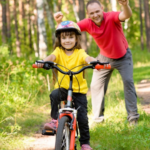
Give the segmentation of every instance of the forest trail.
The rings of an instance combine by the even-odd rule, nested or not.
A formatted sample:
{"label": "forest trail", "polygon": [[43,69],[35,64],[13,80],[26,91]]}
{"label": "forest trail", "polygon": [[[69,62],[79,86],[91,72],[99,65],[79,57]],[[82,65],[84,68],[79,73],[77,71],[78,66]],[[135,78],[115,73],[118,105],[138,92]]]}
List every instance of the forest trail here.
{"label": "forest trail", "polygon": [[[35,134],[35,141],[32,143],[31,144],[26,150],[54,150],[55,144],[55,136],[45,136],[41,135],[41,131],[37,134]],[[142,106],[142,107],[145,112],[150,114],[150,81],[146,80],[142,80],[139,84],[138,83],[136,87],[137,89],[137,94],[140,99]],[[90,92],[87,93],[90,94]]]}
{"label": "forest trail", "polygon": [[147,113],[150,114],[150,80],[143,80],[136,86],[137,88],[137,94],[140,99],[142,105],[142,109]]}
{"label": "forest trail", "polygon": [[55,150],[55,136],[48,136],[42,135],[39,133],[40,134],[36,134],[35,139],[35,141],[29,146],[30,147],[25,150]]}

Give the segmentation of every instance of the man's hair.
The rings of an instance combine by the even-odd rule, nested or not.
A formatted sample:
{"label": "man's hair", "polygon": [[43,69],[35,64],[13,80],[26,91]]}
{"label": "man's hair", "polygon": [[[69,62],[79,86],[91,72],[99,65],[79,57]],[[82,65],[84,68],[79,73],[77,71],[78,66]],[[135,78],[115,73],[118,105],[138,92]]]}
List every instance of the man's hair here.
{"label": "man's hair", "polygon": [[101,6],[101,3],[97,0],[89,0],[86,5],[86,10],[88,6],[93,3],[96,3]]}

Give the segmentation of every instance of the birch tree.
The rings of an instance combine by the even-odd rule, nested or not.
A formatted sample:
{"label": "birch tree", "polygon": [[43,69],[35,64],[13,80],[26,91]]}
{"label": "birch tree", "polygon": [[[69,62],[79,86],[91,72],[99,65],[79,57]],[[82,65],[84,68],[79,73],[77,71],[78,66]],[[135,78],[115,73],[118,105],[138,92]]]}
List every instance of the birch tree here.
{"label": "birch tree", "polygon": [[31,28],[31,16],[30,18],[31,15],[31,11],[30,13],[31,9],[30,11],[31,7],[30,9],[31,6],[30,5],[31,1],[29,0],[27,0],[27,16],[28,24],[27,29],[28,27],[28,36],[30,49],[32,49],[32,41]]}
{"label": "birch tree", "polygon": [[37,18],[38,28],[38,32],[39,42],[38,43],[39,47],[38,45],[39,49],[39,56],[40,58],[44,58],[46,57],[47,49],[47,40],[46,29],[44,19],[44,1],[42,0],[36,0],[37,4]]}
{"label": "birch tree", "polygon": [[17,0],[14,0],[14,16],[15,24],[15,28],[16,42],[16,47],[17,53],[17,57],[20,57],[21,55],[20,42],[19,34],[18,25],[17,12],[18,12],[17,9],[18,11],[17,7],[18,5]]}
{"label": "birch tree", "polygon": [[73,0],[73,9],[76,20],[78,23],[80,21],[77,11],[75,0]]}
{"label": "birch tree", "polygon": [[117,4],[116,0],[110,0],[111,2],[112,11],[117,11]]}

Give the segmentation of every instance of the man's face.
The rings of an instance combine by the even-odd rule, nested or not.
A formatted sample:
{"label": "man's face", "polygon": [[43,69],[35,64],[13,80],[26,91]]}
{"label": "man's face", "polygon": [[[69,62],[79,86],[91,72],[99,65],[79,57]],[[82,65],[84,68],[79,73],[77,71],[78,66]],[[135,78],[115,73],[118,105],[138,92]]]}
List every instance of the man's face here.
{"label": "man's face", "polygon": [[100,5],[96,3],[91,3],[93,4],[89,4],[87,8],[87,13],[89,17],[96,25],[100,26],[103,19],[103,9],[101,5],[100,7]]}

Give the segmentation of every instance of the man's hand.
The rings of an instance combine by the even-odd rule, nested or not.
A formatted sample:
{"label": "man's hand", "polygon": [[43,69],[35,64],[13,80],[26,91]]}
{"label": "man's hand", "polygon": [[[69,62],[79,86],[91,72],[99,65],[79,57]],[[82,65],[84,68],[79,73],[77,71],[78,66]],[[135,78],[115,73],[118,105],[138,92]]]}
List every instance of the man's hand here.
{"label": "man's hand", "polygon": [[129,0],[118,0],[119,3],[124,6],[129,4]]}
{"label": "man's hand", "polygon": [[62,12],[58,12],[54,14],[54,18],[58,25],[59,24],[62,22],[63,15]]}

